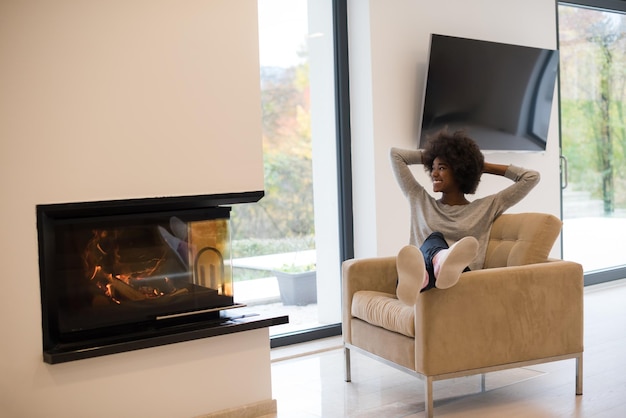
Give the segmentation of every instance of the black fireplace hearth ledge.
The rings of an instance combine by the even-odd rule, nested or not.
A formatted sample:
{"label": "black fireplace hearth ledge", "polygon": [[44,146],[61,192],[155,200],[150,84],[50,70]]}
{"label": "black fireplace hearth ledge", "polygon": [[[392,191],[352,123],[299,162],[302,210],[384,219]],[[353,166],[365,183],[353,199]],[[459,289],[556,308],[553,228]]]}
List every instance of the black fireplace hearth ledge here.
{"label": "black fireplace hearth ledge", "polygon": [[280,316],[263,316],[251,313],[237,315],[234,310],[228,313],[216,312],[217,316],[176,326],[158,327],[150,327],[127,334],[92,340],[88,345],[65,344],[61,343],[53,348],[44,350],[43,355],[44,362],[50,364],[56,364],[102,356],[171,344],[253,330],[290,323],[288,315]]}

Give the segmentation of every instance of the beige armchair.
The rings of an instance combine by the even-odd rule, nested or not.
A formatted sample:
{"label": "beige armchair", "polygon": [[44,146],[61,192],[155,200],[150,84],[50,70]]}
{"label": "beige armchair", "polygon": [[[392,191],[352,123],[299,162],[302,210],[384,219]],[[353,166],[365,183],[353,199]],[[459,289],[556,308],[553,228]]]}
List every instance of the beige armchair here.
{"label": "beige armchair", "polygon": [[342,319],[347,381],[351,381],[350,364],[350,351],[355,350],[420,377],[425,382],[425,410],[428,417],[433,417],[433,381],[572,358],[576,359],[576,394],[582,394],[583,310],[583,273],[581,265],[573,262],[547,258],[561,229],[562,221],[551,215],[536,213],[502,214],[495,222],[491,232],[484,269],[463,273],[457,285],[447,290],[433,289],[419,294],[414,306],[405,305],[395,297],[397,275],[395,257],[386,257],[348,260],[343,263],[342,303]]}

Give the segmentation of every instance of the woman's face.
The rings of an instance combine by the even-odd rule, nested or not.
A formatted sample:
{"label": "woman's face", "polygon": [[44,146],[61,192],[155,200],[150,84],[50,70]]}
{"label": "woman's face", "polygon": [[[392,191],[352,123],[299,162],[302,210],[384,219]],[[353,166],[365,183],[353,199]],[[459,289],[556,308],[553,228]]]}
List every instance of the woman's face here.
{"label": "woman's face", "polygon": [[433,162],[433,167],[431,173],[431,177],[433,184],[433,191],[436,192],[449,193],[458,192],[459,189],[450,166],[438,157]]}

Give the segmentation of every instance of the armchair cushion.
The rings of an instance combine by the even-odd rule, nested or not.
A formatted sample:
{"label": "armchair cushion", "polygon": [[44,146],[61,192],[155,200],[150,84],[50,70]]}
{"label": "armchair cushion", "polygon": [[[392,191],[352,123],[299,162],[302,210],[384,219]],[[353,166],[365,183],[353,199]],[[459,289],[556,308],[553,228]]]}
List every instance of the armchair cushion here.
{"label": "armchair cushion", "polygon": [[537,213],[519,213],[517,214],[502,214],[494,222],[492,226],[484,264],[484,268],[490,268],[527,265],[546,261],[557,237],[560,233],[562,226],[561,220],[551,214]]}
{"label": "armchair cushion", "polygon": [[369,323],[410,337],[415,337],[415,324],[414,307],[407,305],[396,299],[394,295],[382,292],[372,291],[359,291],[354,294],[352,305],[352,315]]}

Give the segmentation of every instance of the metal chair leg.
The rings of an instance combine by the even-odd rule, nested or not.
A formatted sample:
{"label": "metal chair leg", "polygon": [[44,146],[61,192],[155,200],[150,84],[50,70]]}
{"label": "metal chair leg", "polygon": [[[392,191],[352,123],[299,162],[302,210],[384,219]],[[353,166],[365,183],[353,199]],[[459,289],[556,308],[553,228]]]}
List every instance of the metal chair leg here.
{"label": "metal chair leg", "polygon": [[347,382],[351,382],[351,366],[350,349],[346,347],[344,347],[344,365],[345,381]]}
{"label": "metal chair leg", "polygon": [[426,376],[424,384],[425,392],[425,414],[427,418],[433,418],[433,407],[434,409],[433,401],[433,381],[432,377]]}
{"label": "metal chair leg", "polygon": [[576,358],[576,395],[582,395],[583,391],[583,358],[581,353],[580,356]]}

